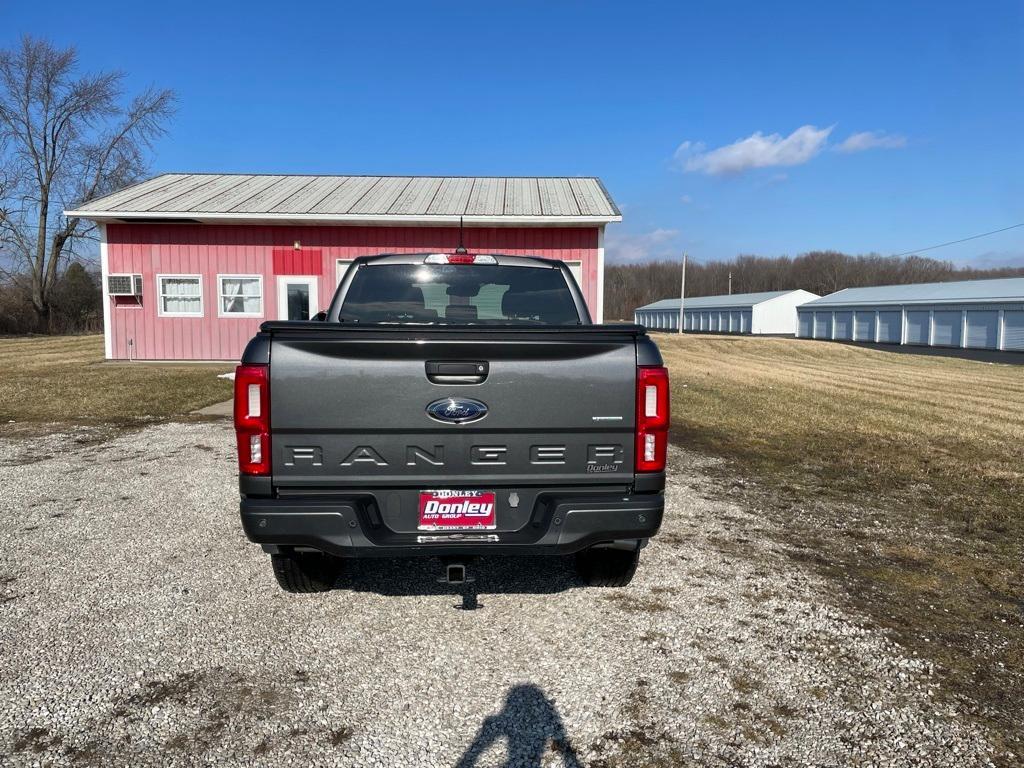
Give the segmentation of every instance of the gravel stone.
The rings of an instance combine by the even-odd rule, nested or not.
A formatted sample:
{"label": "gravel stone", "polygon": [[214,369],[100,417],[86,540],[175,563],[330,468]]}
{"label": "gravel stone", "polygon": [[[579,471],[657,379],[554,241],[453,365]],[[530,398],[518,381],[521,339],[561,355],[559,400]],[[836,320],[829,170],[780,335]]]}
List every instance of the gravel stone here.
{"label": "gravel stone", "polygon": [[75,429],[42,438],[0,438],[0,764],[9,765],[591,766],[992,766],[989,741],[948,706],[934,701],[935,671],[928,661],[908,654],[860,616],[845,613],[831,586],[781,552],[771,523],[756,511],[739,508],[706,472],[712,460],[673,448],[665,528],[644,552],[632,586],[615,590],[584,589],[563,558],[492,559],[472,567],[476,581],[464,595],[436,581],[442,571],[436,559],[355,562],[335,592],[295,597],[277,589],[266,554],[245,539],[238,524],[232,429],[218,422],[158,425],[113,438]]}

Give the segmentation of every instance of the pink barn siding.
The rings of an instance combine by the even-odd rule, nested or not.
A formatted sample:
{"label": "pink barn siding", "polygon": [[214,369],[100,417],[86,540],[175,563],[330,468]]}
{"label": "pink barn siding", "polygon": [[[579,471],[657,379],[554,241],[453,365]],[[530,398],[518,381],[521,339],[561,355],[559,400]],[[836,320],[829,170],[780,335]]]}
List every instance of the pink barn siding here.
{"label": "pink barn siding", "polygon": [[[336,262],[378,253],[451,252],[458,246],[458,230],[444,227],[371,227],[349,226],[285,227],[252,225],[108,224],[106,230],[109,273],[142,273],[143,291],[141,307],[130,299],[110,303],[110,326],[113,359],[167,360],[172,359],[236,360],[263,320],[277,319],[277,274],[307,274],[317,276],[320,309],[325,309],[336,287]],[[467,228],[463,235],[469,252],[498,252],[513,255],[533,255],[582,263],[584,294],[593,316],[597,315],[598,228]],[[217,274],[263,275],[263,318],[218,317]],[[157,274],[200,274],[202,276],[203,317],[161,317],[157,314]],[[311,262],[319,254],[319,269]],[[296,241],[302,245],[297,253],[293,247]],[[134,341],[130,356],[129,339]]]}

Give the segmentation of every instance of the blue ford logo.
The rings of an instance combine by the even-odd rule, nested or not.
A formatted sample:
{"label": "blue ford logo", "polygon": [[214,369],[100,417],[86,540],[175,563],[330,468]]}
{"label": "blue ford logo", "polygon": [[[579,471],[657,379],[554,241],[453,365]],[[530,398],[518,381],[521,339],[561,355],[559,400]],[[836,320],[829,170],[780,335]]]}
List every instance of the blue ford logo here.
{"label": "blue ford logo", "polygon": [[471,399],[450,397],[434,401],[426,407],[427,414],[436,421],[459,424],[477,421],[485,417],[488,411],[487,405],[479,401]]}

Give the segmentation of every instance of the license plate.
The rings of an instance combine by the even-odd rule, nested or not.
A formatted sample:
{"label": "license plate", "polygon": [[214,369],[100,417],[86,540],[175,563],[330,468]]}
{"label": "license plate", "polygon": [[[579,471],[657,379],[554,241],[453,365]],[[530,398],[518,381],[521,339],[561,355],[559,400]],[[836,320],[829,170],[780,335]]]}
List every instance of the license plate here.
{"label": "license plate", "polygon": [[467,490],[426,490],[419,493],[419,530],[478,529],[491,530],[496,528],[495,499],[495,492]]}

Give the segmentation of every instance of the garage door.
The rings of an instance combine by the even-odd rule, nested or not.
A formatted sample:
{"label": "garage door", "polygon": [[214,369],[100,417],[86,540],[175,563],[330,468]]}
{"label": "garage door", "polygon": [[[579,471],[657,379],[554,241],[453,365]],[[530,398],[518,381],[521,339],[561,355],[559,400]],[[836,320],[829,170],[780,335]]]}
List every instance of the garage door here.
{"label": "garage door", "polygon": [[812,338],[813,320],[813,312],[798,312],[798,336],[801,338]]}
{"label": "garage door", "polygon": [[875,313],[872,311],[859,311],[855,313],[854,322],[854,339],[858,341],[875,341]]}
{"label": "garage door", "polygon": [[832,339],[832,312],[815,312],[814,339]]}
{"label": "garage door", "polygon": [[851,340],[853,329],[853,313],[848,311],[835,313],[835,329],[834,338],[840,340]]}
{"label": "garage door", "polygon": [[710,330],[717,333],[720,329],[720,313],[716,312],[710,313],[711,322],[710,326]]}
{"label": "garage door", "polygon": [[730,324],[729,329],[731,333],[740,333],[741,329],[741,319],[739,311],[732,311],[730,314]]}
{"label": "garage door", "polygon": [[701,312],[700,315],[700,322],[699,329],[702,331],[708,331],[710,327],[710,320],[708,312]]}
{"label": "garage door", "polygon": [[932,342],[934,346],[951,347],[960,347],[962,339],[962,325],[963,317],[961,311],[950,311],[935,311],[933,317],[933,335]]}
{"label": "garage door", "polygon": [[740,332],[746,334],[751,333],[752,323],[752,311],[746,310],[741,312],[741,319]]}
{"label": "garage door", "polygon": [[970,348],[983,349],[996,349],[998,341],[998,325],[999,315],[998,311],[985,310],[967,311],[967,335],[966,346]]}
{"label": "garage door", "polygon": [[927,311],[910,311],[906,312],[907,320],[906,344],[927,345],[929,342],[929,325],[930,313]]}
{"label": "garage door", "polygon": [[1024,351],[1024,311],[1004,311],[1003,344],[1003,350]]}
{"label": "garage door", "polygon": [[884,311],[878,313],[878,338],[880,343],[901,343],[901,313],[897,311]]}

